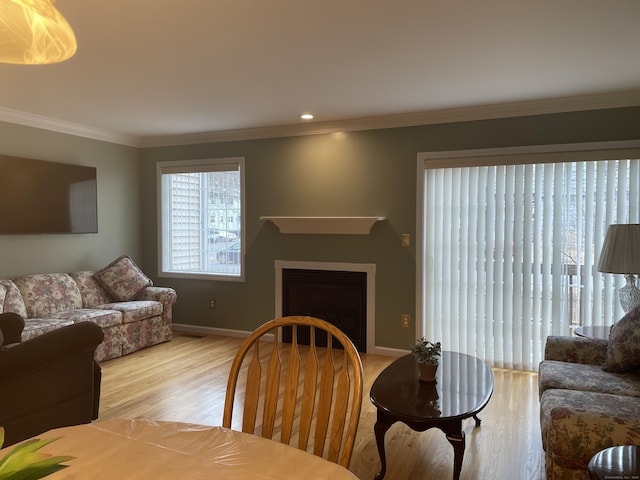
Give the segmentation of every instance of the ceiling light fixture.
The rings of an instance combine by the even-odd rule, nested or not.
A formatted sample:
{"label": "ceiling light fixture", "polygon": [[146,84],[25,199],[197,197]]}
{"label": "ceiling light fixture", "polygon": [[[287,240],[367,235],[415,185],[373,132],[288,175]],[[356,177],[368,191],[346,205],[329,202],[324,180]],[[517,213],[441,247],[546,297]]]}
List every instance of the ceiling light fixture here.
{"label": "ceiling light fixture", "polygon": [[77,50],[76,38],[72,29],[66,20],[53,5],[55,0],[0,0],[0,62],[16,64],[44,64],[60,62],[70,58]]}
{"label": "ceiling light fixture", "polygon": [[306,113],[300,116],[301,119],[306,120],[311,120],[315,117],[312,114]]}

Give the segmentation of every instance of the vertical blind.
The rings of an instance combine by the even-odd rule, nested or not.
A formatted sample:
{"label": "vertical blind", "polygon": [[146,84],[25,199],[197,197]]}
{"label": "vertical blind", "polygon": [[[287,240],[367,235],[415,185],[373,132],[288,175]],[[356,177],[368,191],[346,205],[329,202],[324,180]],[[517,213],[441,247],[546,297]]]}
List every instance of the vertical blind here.
{"label": "vertical blind", "polygon": [[545,340],[548,335],[570,335],[572,327],[580,325],[610,325],[623,315],[615,290],[624,284],[623,277],[597,272],[597,262],[607,226],[612,223],[640,223],[640,160],[618,160],[478,166],[450,168],[425,168],[423,233],[424,239],[423,291],[423,333],[430,339],[442,341],[444,348],[473,355],[485,360],[495,367],[534,371],[542,359]]}

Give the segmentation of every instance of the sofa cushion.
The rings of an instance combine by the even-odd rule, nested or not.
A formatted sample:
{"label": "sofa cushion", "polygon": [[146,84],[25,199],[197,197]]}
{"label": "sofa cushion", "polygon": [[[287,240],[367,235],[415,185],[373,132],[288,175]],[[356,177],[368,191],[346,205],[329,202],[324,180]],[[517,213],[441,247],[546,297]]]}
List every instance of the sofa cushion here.
{"label": "sofa cushion", "polygon": [[104,268],[95,272],[94,276],[96,279],[114,299],[121,301],[127,301],[131,299],[141,290],[147,286],[151,286],[152,282],[139,268],[130,257],[123,255]]}
{"label": "sofa cushion", "polygon": [[45,318],[30,318],[25,320],[25,326],[21,338],[23,342],[34,338],[48,332],[52,331],[61,327],[74,324],[72,321],[63,319]]}
{"label": "sofa cushion", "polygon": [[0,285],[4,286],[6,290],[3,309],[3,312],[13,312],[24,318],[27,318],[27,310],[20,292],[15,284],[10,280],[0,280]]}
{"label": "sofa cushion", "polygon": [[545,360],[540,363],[539,370],[539,391],[541,396],[545,391],[552,389],[560,389],[606,393],[625,396],[640,397],[640,376],[637,372],[617,373],[604,372],[601,366],[549,360]]}
{"label": "sofa cushion", "polygon": [[96,280],[92,271],[79,271],[69,273],[78,286],[80,290],[82,298],[83,308],[92,308],[112,301],[112,299],[108,293]]}
{"label": "sofa cushion", "polygon": [[640,365],[640,307],[637,307],[628,313],[611,327],[607,350],[607,356],[602,369],[609,372],[623,372],[631,370]]}
{"label": "sofa cushion", "polygon": [[122,313],[113,310],[97,309],[77,309],[71,311],[61,312],[51,315],[54,318],[75,323],[88,321],[89,322],[94,323],[103,328],[113,327],[113,326],[122,324]]}
{"label": "sofa cushion", "polygon": [[27,275],[13,279],[14,284],[16,285],[22,296],[27,312],[26,318],[45,318],[52,314],[57,312],[71,310],[82,307],[82,300],[78,286],[69,275],[62,273],[54,273],[50,274],[43,274]]}
{"label": "sofa cushion", "polygon": [[161,303],[154,301],[130,301],[126,302],[121,302],[105,304],[96,308],[100,308],[122,312],[122,322],[125,323],[137,322],[144,319],[161,315],[163,310],[163,307]]}

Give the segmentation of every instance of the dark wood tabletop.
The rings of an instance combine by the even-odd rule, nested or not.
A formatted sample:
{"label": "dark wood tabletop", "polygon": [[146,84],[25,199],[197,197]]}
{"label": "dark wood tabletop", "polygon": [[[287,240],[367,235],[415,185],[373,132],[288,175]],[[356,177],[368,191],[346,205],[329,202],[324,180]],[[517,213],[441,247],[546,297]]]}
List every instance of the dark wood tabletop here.
{"label": "dark wood tabletop", "polygon": [[381,471],[375,476],[376,480],[382,480],[386,472],[386,460],[384,442],[384,435],[394,422],[400,421],[416,431],[421,432],[431,428],[439,428],[445,433],[454,450],[454,480],[459,478],[462,464],[465,442],[462,421],[473,416],[477,425],[481,424],[477,414],[486,406],[493,392],[493,372],[484,361],[469,355],[453,352],[443,351],[435,383],[425,383],[418,380],[418,367],[413,356],[409,354],[396,360],[381,372],[371,388],[370,399],[377,409],[377,421],[374,428],[381,464]]}
{"label": "dark wood tabletop", "polygon": [[620,479],[624,479],[631,480],[640,478],[640,447],[631,445],[617,446],[604,449],[593,456],[588,465],[589,478],[593,480]]}
{"label": "dark wood tabletop", "polygon": [[599,339],[603,339],[608,340],[610,332],[611,326],[579,326],[574,331],[576,336],[585,337]]}

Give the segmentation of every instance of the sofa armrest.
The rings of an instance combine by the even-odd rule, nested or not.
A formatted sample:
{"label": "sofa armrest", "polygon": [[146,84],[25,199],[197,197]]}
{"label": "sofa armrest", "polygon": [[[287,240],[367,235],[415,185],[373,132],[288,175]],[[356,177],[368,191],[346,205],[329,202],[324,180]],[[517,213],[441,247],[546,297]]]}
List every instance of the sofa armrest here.
{"label": "sofa armrest", "polygon": [[543,447],[546,453],[547,470],[575,470],[583,472],[592,456],[599,451],[615,445],[640,444],[640,420],[638,413],[640,406],[640,398],[592,392],[585,392],[557,389],[545,391],[541,399],[540,414]]}
{"label": "sofa armrest", "polygon": [[101,328],[95,324],[88,322],[83,322],[76,324],[62,327],[9,348],[0,351],[0,379],[7,377],[18,377],[26,372],[38,369],[67,357],[86,350],[94,352],[97,347],[103,340],[104,334]]}
{"label": "sofa armrest", "polygon": [[545,347],[545,360],[552,360],[595,365],[602,365],[606,360],[608,340],[580,337],[558,336],[548,336]]}
{"label": "sofa armrest", "polygon": [[144,288],[136,295],[135,300],[151,300],[160,302],[163,306],[162,319],[166,324],[170,324],[172,321],[172,306],[177,302],[177,294],[173,288],[165,287],[149,286]]}
{"label": "sofa armrest", "polygon": [[25,325],[24,319],[18,314],[10,312],[0,314],[0,330],[3,339],[0,343],[0,347],[11,344],[20,343],[21,341],[21,335]]}
{"label": "sofa armrest", "polygon": [[157,301],[165,305],[170,306],[176,303],[177,295],[174,289],[167,287],[148,286],[144,288],[136,295],[135,300],[152,300]]}

